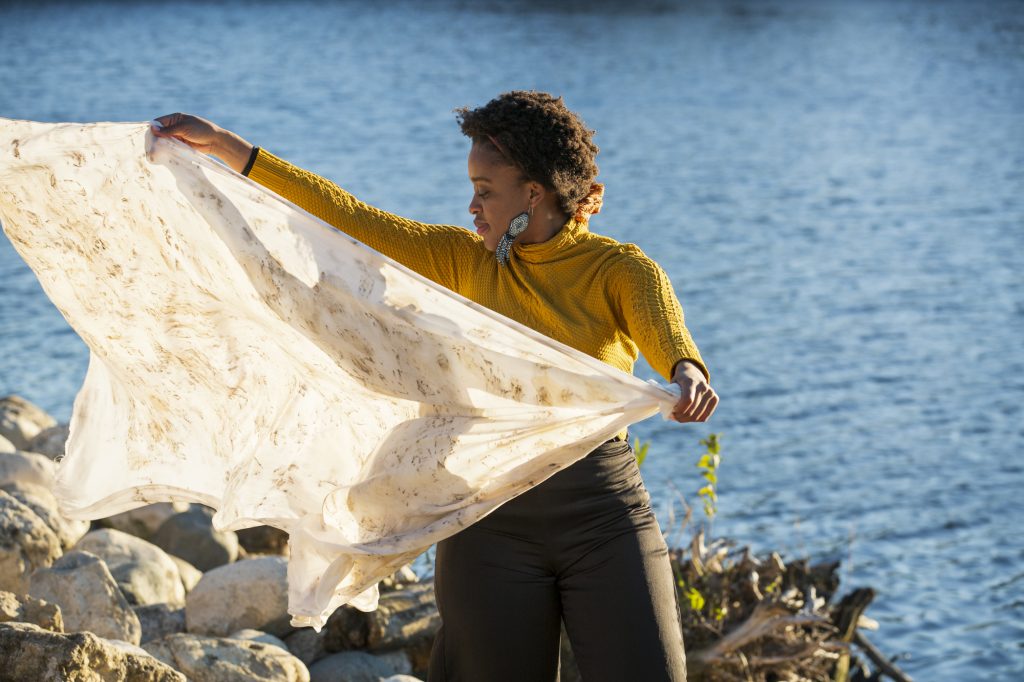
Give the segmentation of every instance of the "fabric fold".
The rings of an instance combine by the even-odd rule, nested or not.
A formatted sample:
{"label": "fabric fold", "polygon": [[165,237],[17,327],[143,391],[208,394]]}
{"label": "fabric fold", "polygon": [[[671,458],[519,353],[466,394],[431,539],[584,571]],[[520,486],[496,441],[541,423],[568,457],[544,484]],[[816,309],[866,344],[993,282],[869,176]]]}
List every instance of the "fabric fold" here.
{"label": "fabric fold", "polygon": [[66,455],[59,465],[56,491],[64,513],[73,518],[99,518],[158,501],[185,500],[212,506],[221,530],[268,524],[290,533],[289,609],[295,624],[320,628],[334,609],[347,602],[365,610],[376,608],[376,583],[437,541],[456,532],[580,458],[628,425],[670,408],[676,397],[657,385],[649,384],[446,290],[324,223],[277,195],[177,141],[153,138],[146,123],[49,124],[0,119],[0,220],[13,245],[38,277],[43,289],[90,349],[89,371],[74,404]]}

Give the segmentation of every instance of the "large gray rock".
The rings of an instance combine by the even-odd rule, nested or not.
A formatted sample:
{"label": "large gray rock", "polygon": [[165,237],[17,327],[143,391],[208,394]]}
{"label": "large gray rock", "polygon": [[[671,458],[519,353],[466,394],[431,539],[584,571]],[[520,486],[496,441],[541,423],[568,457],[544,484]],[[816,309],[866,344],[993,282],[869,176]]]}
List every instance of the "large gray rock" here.
{"label": "large gray rock", "polygon": [[33,510],[5,492],[0,491],[0,589],[21,595],[28,591],[31,572],[49,566],[61,555],[60,541],[56,535]]}
{"label": "large gray rock", "polygon": [[224,636],[241,629],[252,628],[280,636],[292,631],[288,610],[287,561],[280,557],[260,557],[244,560],[208,571],[186,598],[186,626],[190,633]]}
{"label": "large gray rock", "polygon": [[97,525],[116,529],[146,540],[150,540],[152,536],[167,519],[175,515],[189,510],[190,504],[183,502],[161,502],[147,505],[133,509],[102,519],[97,520]]}
{"label": "large gray rock", "polygon": [[152,536],[151,541],[168,552],[184,559],[203,572],[237,560],[239,547],[237,536],[233,531],[216,531],[212,524],[212,512],[205,508],[196,506],[189,510],[169,517]]}
{"label": "large gray rock", "polygon": [[114,529],[102,529],[88,533],[76,544],[76,549],[89,552],[102,558],[130,604],[139,605],[167,603],[173,606],[183,606],[185,602],[185,591],[177,565],[166,552],[151,543]]}
{"label": "large gray rock", "polygon": [[186,634],[170,635],[161,640],[146,643],[143,647],[154,656],[184,673],[191,682],[249,682],[260,680],[279,682],[309,682],[309,673],[303,663],[286,651],[276,646],[264,643]]}
{"label": "large gray rock", "polygon": [[31,577],[30,595],[57,604],[61,609],[66,630],[71,632],[90,631],[101,637],[122,640],[136,645],[140,642],[141,628],[138,618],[132,610],[103,560],[91,553],[76,550],[64,555],[49,568],[38,569]]}
{"label": "large gray rock", "polygon": [[0,399],[0,435],[6,438],[18,449],[27,449],[31,439],[43,430],[57,424],[56,420],[36,405],[19,396],[10,395]]}
{"label": "large gray rock", "polygon": [[62,549],[66,550],[70,548],[83,536],[87,533],[90,526],[89,521],[69,519],[61,514],[57,500],[50,489],[35,484],[23,482],[10,482],[0,485],[0,488],[33,510],[58,537]]}
{"label": "large gray rock", "polygon": [[380,682],[381,678],[402,674],[411,674],[413,668],[405,652],[399,651],[376,655],[360,651],[347,651],[327,656],[309,667],[310,682],[336,682],[342,680],[346,682]]}
{"label": "large gray rock", "polygon": [[30,623],[51,631],[64,632],[62,615],[58,606],[26,595],[19,596],[10,592],[0,591],[0,622],[16,621]]}
{"label": "large gray rock", "polygon": [[14,482],[34,484],[52,490],[54,486],[55,463],[45,456],[37,453],[18,451],[17,452],[0,454],[0,485]]}
{"label": "large gray rock", "polygon": [[58,460],[64,456],[66,442],[69,436],[69,424],[57,424],[41,431],[29,441],[25,449],[32,452],[42,454],[53,460]]}
{"label": "large gray rock", "polygon": [[0,624],[0,679],[16,681],[49,682],[186,682],[185,676],[155,658],[126,652],[114,644],[88,632],[69,634],[55,633],[31,624],[13,622]]}
{"label": "large gray rock", "polygon": [[133,607],[134,611],[140,622],[141,628],[141,642],[143,643],[164,638],[166,636],[185,632],[185,616],[183,608],[173,608],[167,604],[153,604]]}

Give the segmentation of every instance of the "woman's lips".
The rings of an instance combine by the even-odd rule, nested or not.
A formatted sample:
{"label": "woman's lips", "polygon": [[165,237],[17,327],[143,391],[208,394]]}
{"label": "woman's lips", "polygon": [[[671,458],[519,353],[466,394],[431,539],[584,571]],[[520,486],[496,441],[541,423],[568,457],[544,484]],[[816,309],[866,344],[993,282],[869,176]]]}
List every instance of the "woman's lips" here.
{"label": "woman's lips", "polygon": [[482,235],[489,229],[489,225],[485,223],[474,223],[478,235]]}

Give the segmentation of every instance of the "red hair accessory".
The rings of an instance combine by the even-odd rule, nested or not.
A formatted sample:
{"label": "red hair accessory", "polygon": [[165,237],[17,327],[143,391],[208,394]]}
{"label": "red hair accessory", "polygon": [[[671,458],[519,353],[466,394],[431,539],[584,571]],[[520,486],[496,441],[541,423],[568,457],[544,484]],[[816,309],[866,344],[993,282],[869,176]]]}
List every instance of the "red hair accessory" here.
{"label": "red hair accessory", "polygon": [[593,183],[587,195],[581,201],[578,205],[574,217],[577,221],[588,222],[591,215],[599,213],[603,204],[604,185],[601,183]]}

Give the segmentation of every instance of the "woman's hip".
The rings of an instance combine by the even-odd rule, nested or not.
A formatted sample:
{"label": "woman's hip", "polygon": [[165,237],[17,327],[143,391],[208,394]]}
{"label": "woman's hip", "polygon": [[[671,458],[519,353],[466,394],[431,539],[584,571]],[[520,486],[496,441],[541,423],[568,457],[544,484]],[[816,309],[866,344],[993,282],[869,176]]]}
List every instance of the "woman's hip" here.
{"label": "woman's hip", "polygon": [[546,534],[557,534],[616,524],[626,528],[637,523],[650,521],[644,517],[650,512],[650,497],[644,486],[634,453],[627,441],[614,440],[604,443],[579,461],[560,471],[526,492],[507,502],[475,525],[500,531],[542,532]]}

